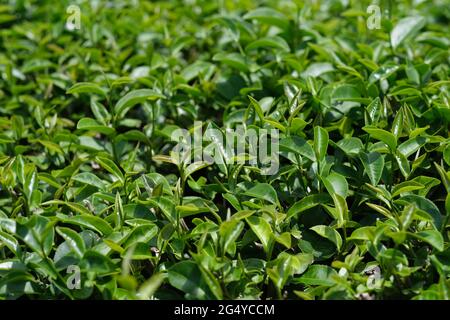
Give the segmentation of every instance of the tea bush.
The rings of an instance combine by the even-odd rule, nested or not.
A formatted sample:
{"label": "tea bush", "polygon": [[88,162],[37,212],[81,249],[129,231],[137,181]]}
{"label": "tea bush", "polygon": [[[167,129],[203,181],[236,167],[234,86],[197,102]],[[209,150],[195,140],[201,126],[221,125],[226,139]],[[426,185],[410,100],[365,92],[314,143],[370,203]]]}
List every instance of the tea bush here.
{"label": "tea bush", "polygon": [[[450,214],[450,158],[449,31],[450,8],[447,1],[252,1],[167,0],[163,1],[91,1],[5,0],[0,5],[0,298],[10,299],[449,299],[450,286],[449,218]],[[269,145],[267,157],[259,152],[266,141]],[[245,152],[234,152],[240,142]],[[268,159],[274,170],[268,171]],[[192,136],[193,146],[186,144]]]}

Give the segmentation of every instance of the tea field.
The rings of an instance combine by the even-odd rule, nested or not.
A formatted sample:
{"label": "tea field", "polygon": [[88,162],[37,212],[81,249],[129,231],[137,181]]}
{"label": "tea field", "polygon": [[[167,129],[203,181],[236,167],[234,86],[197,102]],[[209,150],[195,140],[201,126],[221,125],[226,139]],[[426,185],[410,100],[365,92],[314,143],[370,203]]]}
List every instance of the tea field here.
{"label": "tea field", "polygon": [[2,0],[0,4],[0,299],[259,299],[263,300],[294,299],[319,300],[450,299],[450,54],[450,3],[445,0],[422,1],[290,0],[162,0],[156,1],[70,0]]}

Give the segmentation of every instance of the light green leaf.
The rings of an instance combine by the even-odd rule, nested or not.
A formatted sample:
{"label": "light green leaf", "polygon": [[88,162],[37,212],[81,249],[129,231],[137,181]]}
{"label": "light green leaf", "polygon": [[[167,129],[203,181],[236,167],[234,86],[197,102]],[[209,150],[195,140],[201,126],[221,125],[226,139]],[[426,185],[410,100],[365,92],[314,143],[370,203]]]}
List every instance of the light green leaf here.
{"label": "light green leaf", "polygon": [[288,210],[287,215],[288,218],[321,204],[325,204],[331,201],[331,199],[329,195],[325,193],[321,193],[323,194],[319,194],[309,195],[300,200],[293,205],[292,205],[290,209]]}
{"label": "light green leaf", "polygon": [[245,195],[270,202],[273,204],[278,204],[278,199],[277,194],[274,188],[270,185],[266,183],[257,183],[255,186],[248,190],[243,193]]}
{"label": "light green leaf", "polygon": [[106,126],[111,119],[111,116],[104,106],[100,103],[99,102],[92,99],[91,102],[91,110],[95,117],[97,121],[99,121],[101,124]]}
{"label": "light green leaf", "polygon": [[224,252],[234,255],[235,251],[235,242],[241,233],[243,229],[245,224],[241,221],[236,219],[231,219],[233,220],[226,221],[222,223],[219,229],[220,239],[221,244]]}
{"label": "light green leaf", "polygon": [[278,11],[271,8],[265,7],[261,7],[256,9],[249,12],[242,17],[247,20],[252,19],[257,20],[261,22],[279,27],[285,30],[289,25],[289,19],[285,15]]}
{"label": "light green leaf", "polygon": [[261,217],[260,217],[253,215],[251,216],[246,218],[247,223],[248,223],[252,230],[261,242],[263,246],[266,253],[268,253],[272,244],[273,240],[272,233],[272,229],[270,225],[266,220]]}
{"label": "light green leaf", "polygon": [[108,96],[107,95],[104,89],[101,88],[101,87],[94,83],[88,82],[79,82],[81,83],[77,83],[67,90],[67,93],[70,94],[88,93],[92,93],[100,95],[104,97]]}
{"label": "light green leaf", "polygon": [[111,135],[115,133],[116,132],[114,128],[110,127],[108,127],[99,123],[95,120],[91,118],[83,118],[81,119],[80,119],[77,125],[77,129],[84,130],[93,131],[105,134],[106,135]]}
{"label": "light green leaf", "polygon": [[334,193],[339,195],[345,199],[348,195],[348,184],[344,176],[334,172],[332,172],[324,179],[323,180],[325,186],[330,194],[334,194]]}
{"label": "light green leaf", "polygon": [[232,67],[240,71],[245,72],[249,72],[249,62],[245,57],[238,53],[217,53],[217,54],[213,56],[213,61],[219,61]]}
{"label": "light green leaf", "polygon": [[57,217],[64,223],[72,224],[81,226],[98,232],[103,235],[108,235],[114,231],[109,224],[103,219],[99,217],[90,215],[81,215],[69,217],[61,214],[57,214]]}
{"label": "light green leaf", "polygon": [[361,153],[360,158],[363,164],[365,171],[369,177],[370,181],[373,186],[377,186],[381,178],[384,167],[384,159],[382,155],[377,152],[373,152],[369,153]]}
{"label": "light green leaf", "polygon": [[304,139],[296,136],[291,136],[281,140],[279,144],[279,149],[282,151],[286,151],[295,153],[305,157],[311,160],[311,161],[315,161],[316,159],[314,151],[311,145],[307,143],[308,142]]}
{"label": "light green leaf", "polygon": [[397,23],[393,29],[390,34],[391,44],[394,49],[395,49],[403,42],[408,38],[411,38],[415,34],[422,28],[425,26],[426,22],[425,18],[418,16],[413,17],[407,17],[402,19]]}
{"label": "light green leaf", "polygon": [[349,156],[355,156],[359,154],[363,147],[363,145],[360,139],[353,137],[349,137],[351,138],[346,138],[339,141],[336,145]]}
{"label": "light green leaf", "polygon": [[412,191],[417,190],[423,189],[425,186],[417,182],[413,181],[406,181],[395,185],[392,189],[392,197],[395,197],[403,193]]}
{"label": "light green leaf", "polygon": [[427,230],[415,233],[410,233],[408,234],[420,240],[429,244],[433,247],[439,251],[443,251],[444,249],[444,240],[442,235],[439,231],[435,230]]}
{"label": "light green leaf", "polygon": [[305,273],[300,277],[293,280],[297,283],[300,283],[308,285],[326,286],[329,287],[335,285],[335,283],[331,278],[338,275],[336,271],[332,268],[328,266],[324,265],[311,265]]}
{"label": "light green leaf", "polygon": [[405,156],[398,151],[397,151],[395,155],[394,156],[396,160],[400,170],[402,174],[405,178],[408,178],[411,172],[409,161],[407,160]]}
{"label": "light green leaf", "polygon": [[181,291],[185,293],[187,298],[194,299],[211,299],[213,298],[199,268],[195,262],[191,261],[182,261],[175,264],[168,269],[168,280],[171,285]]}
{"label": "light green leaf", "polygon": [[248,96],[249,100],[251,101],[251,105],[253,106],[261,121],[264,121],[264,114],[262,109],[258,101],[253,98],[254,97]]}
{"label": "light green leaf", "polygon": [[335,244],[338,250],[339,252],[342,246],[342,239],[339,233],[334,229],[328,226],[324,225],[318,225],[311,228],[310,229],[314,231],[319,235],[329,240]]}
{"label": "light green leaf", "polygon": [[73,180],[77,181],[83,184],[87,184],[98,188],[102,190],[103,189],[105,188],[105,184],[104,181],[99,178],[95,175],[89,172],[82,172],[72,177],[72,181]]}
{"label": "light green leaf", "polygon": [[72,250],[76,253],[78,257],[82,258],[83,255],[86,249],[84,241],[80,235],[71,229],[70,228],[62,227],[57,227],[56,230],[59,235],[64,238],[64,239]]}
{"label": "light green leaf", "polygon": [[114,113],[120,117],[120,118],[124,116],[130,108],[137,104],[152,100],[163,99],[165,98],[165,96],[152,90],[148,89],[139,89],[130,92],[121,98],[116,104],[114,108]]}
{"label": "light green leaf", "polygon": [[397,150],[405,157],[408,157],[419,150],[419,148],[423,146],[427,141],[426,137],[422,137],[418,136],[420,137],[415,137],[408,140],[404,142],[399,145]]}
{"label": "light green leaf", "polygon": [[448,164],[446,165],[450,166],[450,144],[444,149],[443,155],[444,161]]}
{"label": "light green leaf", "polygon": [[395,136],[391,133],[385,130],[376,128],[377,127],[371,127],[367,126],[362,128],[364,131],[368,132],[370,136],[374,139],[379,140],[387,144],[391,150],[391,151],[395,151],[395,150],[397,146],[397,141]]}
{"label": "light green leaf", "polygon": [[328,144],[329,138],[328,133],[324,128],[317,126],[315,127],[314,128],[314,149],[317,161],[322,161],[325,157],[327,153]]}
{"label": "light green leaf", "polygon": [[111,160],[107,158],[98,156],[96,158],[96,162],[105,169],[116,177],[116,178],[121,182],[122,186],[125,180],[123,174],[117,165]]}
{"label": "light green leaf", "polygon": [[264,48],[269,48],[278,49],[282,51],[289,52],[290,48],[288,44],[283,38],[276,36],[272,36],[270,37],[265,37],[256,40],[247,45],[245,49],[246,51],[250,51],[255,49]]}
{"label": "light green leaf", "polygon": [[91,215],[94,213],[90,211],[85,207],[81,204],[77,203],[64,201],[60,200],[51,200],[43,203],[42,202],[42,206],[51,205],[55,204],[58,205],[64,205],[68,207],[74,211],[75,212],[85,215]]}
{"label": "light green leaf", "polygon": [[0,230],[0,246],[2,246],[4,245],[16,255],[20,252],[20,247],[18,242],[13,236],[6,233]]}

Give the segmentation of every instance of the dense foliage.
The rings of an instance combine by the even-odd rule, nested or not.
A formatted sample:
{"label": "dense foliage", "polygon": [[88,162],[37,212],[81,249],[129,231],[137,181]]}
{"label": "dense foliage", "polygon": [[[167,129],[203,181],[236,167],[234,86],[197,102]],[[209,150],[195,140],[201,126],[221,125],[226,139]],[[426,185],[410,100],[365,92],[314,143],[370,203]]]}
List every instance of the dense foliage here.
{"label": "dense foliage", "polygon": [[[0,5],[0,298],[154,299],[448,299],[450,295],[450,182],[449,1],[377,1],[381,16],[378,26],[369,1],[251,1],[170,0],[152,1],[89,1],[5,0]],[[267,176],[246,152],[243,163],[227,151],[219,136],[241,125],[245,131],[239,138],[247,148],[255,147],[245,136],[246,130],[276,129],[279,133],[278,171]],[[194,132],[200,125],[202,130],[217,129],[200,147],[224,162],[186,161],[170,156],[175,144],[172,133],[181,128]],[[72,27],[79,7],[80,28]],[[213,140],[214,150],[207,149]]]}

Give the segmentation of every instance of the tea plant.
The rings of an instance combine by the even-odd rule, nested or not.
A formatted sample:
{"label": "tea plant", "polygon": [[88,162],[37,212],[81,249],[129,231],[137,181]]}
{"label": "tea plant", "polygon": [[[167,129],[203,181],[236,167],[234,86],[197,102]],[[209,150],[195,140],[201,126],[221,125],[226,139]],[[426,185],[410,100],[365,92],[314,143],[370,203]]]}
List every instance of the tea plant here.
{"label": "tea plant", "polygon": [[[0,298],[8,299],[448,299],[450,290],[450,180],[449,7],[447,1],[378,1],[379,12],[367,10],[369,1],[200,1],[85,1],[9,0],[0,4]],[[265,130],[278,132],[268,160],[275,160],[276,171],[267,174],[264,161],[253,159],[259,148],[249,136],[253,131],[259,138]],[[173,134],[182,130],[192,136],[200,129],[204,139],[175,158],[173,150],[180,141]],[[239,142],[247,152],[239,154],[230,151],[223,139],[233,129],[232,151]]]}

